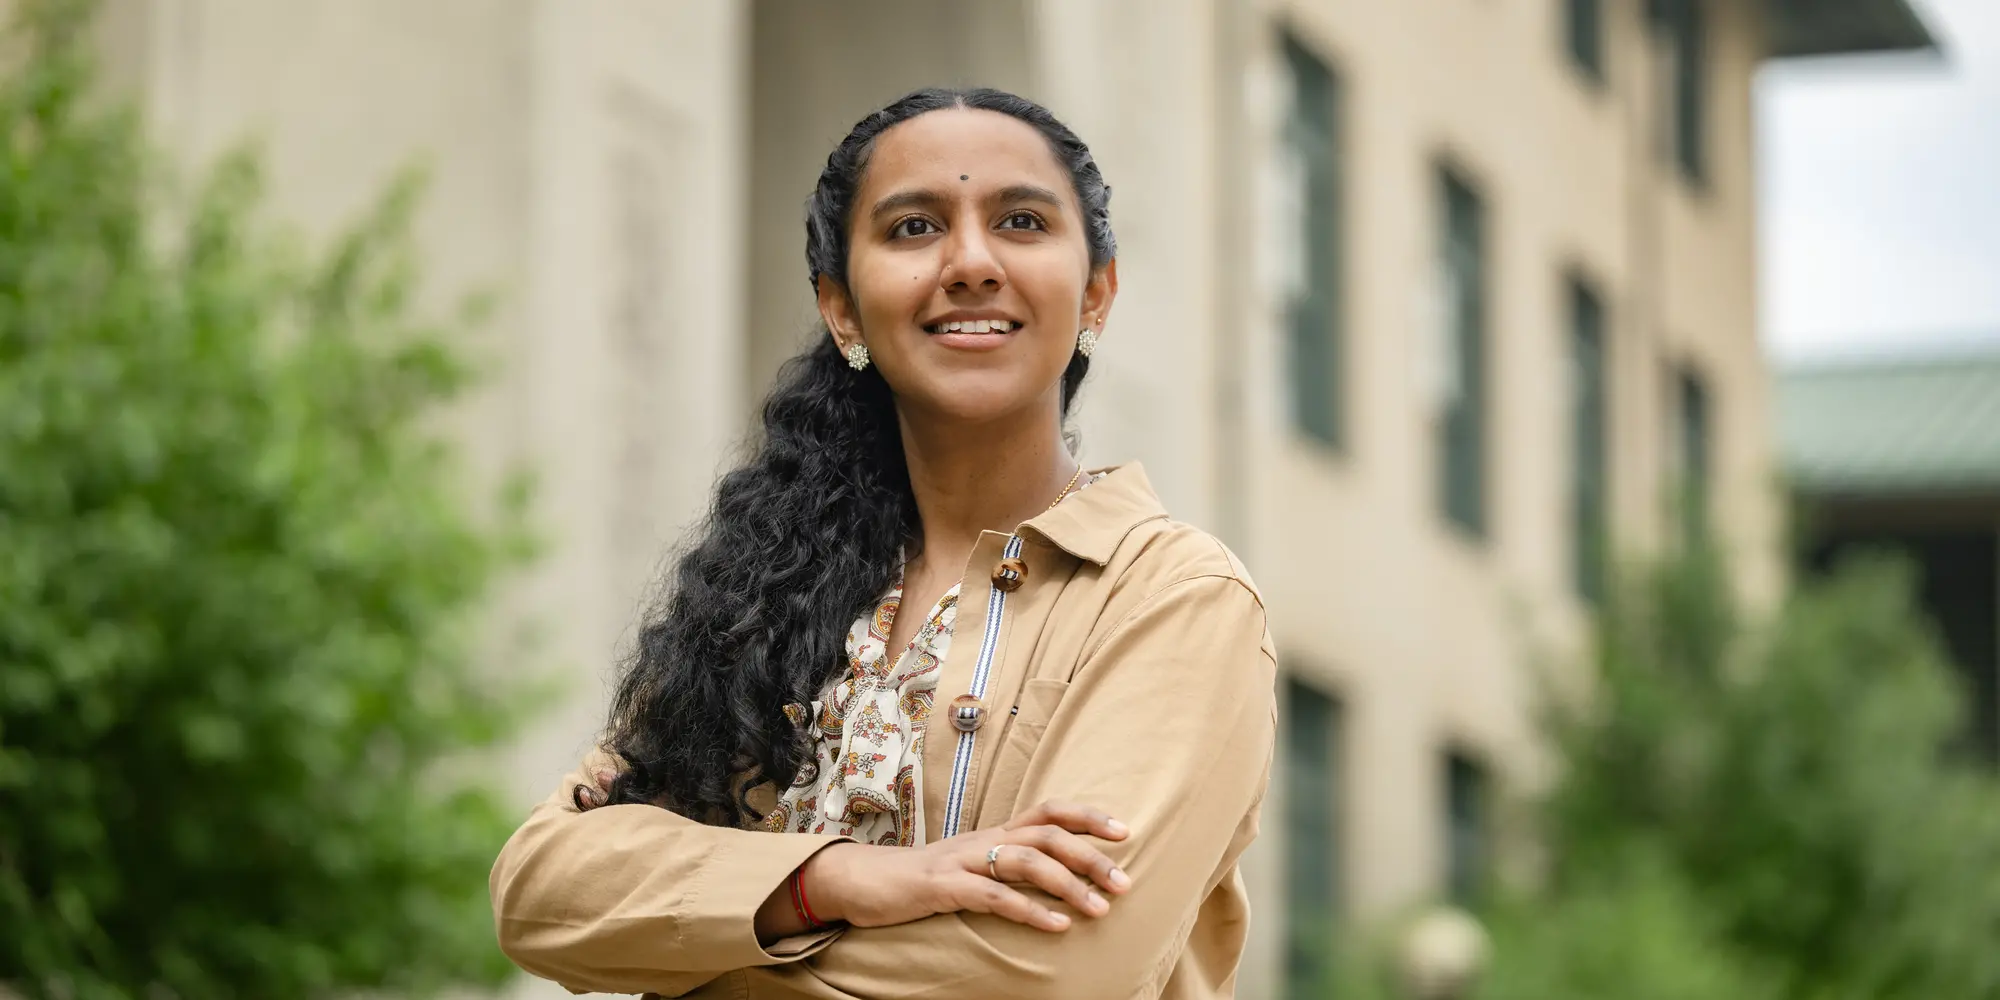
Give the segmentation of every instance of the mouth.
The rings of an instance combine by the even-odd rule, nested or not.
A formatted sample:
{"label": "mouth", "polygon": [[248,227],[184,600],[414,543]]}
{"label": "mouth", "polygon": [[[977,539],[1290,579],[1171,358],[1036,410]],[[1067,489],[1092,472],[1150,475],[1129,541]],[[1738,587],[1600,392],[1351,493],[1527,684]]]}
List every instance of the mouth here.
{"label": "mouth", "polygon": [[924,326],[925,333],[934,335],[949,334],[969,334],[973,335],[1010,333],[1018,330],[1022,327],[1021,323],[1005,320],[970,320],[937,323]]}

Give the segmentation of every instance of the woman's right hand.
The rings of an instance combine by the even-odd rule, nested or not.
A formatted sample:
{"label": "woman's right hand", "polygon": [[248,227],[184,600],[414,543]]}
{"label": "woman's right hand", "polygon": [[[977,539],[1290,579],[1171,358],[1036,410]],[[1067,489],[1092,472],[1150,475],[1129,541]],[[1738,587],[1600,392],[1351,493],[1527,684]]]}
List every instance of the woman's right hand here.
{"label": "woman's right hand", "polygon": [[[1001,827],[967,833],[919,848],[885,847],[848,843],[834,844],[816,854],[803,866],[802,880],[815,916],[826,922],[843,921],[858,927],[894,926],[937,914],[965,911],[987,913],[1050,932],[1066,930],[1071,919],[1012,887],[1029,884],[1065,901],[1085,916],[1097,917],[1109,912],[1109,898],[1129,891],[1132,881],[1084,835],[1111,841],[1126,839],[1128,828],[1099,809],[1050,800],[1032,808]],[[997,881],[989,874],[988,855],[997,846]]]}

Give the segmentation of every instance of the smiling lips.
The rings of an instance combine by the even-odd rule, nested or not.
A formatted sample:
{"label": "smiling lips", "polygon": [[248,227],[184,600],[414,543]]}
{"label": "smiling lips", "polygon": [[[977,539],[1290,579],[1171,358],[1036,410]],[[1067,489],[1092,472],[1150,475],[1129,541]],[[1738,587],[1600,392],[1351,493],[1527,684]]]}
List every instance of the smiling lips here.
{"label": "smiling lips", "polygon": [[1008,333],[1019,329],[1023,324],[1005,320],[968,320],[932,324],[924,327],[926,332],[933,335],[950,333],[981,334]]}

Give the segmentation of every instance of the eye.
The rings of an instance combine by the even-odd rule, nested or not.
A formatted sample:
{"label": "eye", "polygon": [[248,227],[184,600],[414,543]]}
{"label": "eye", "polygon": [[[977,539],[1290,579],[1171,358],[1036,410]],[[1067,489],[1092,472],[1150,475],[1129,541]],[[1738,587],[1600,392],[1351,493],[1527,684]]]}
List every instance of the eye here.
{"label": "eye", "polygon": [[910,216],[898,221],[891,227],[890,238],[905,238],[922,236],[937,231],[937,227],[929,220],[919,216]]}
{"label": "eye", "polygon": [[1025,210],[1020,210],[1011,213],[1002,220],[1000,228],[1005,229],[1034,230],[1046,230],[1046,223],[1035,213]]}

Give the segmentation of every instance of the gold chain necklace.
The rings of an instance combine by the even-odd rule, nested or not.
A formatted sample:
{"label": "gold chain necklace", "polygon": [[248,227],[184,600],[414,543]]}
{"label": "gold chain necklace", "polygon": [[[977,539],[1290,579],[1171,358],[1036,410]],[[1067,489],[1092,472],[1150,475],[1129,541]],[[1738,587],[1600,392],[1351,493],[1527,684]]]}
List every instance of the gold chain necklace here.
{"label": "gold chain necklace", "polygon": [[1080,479],[1082,471],[1080,464],[1079,467],[1068,484],[1059,495],[1050,505],[1048,510],[1051,510],[1071,493]]}

